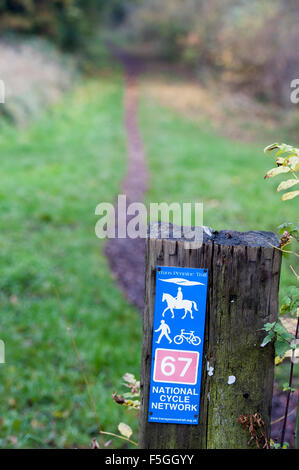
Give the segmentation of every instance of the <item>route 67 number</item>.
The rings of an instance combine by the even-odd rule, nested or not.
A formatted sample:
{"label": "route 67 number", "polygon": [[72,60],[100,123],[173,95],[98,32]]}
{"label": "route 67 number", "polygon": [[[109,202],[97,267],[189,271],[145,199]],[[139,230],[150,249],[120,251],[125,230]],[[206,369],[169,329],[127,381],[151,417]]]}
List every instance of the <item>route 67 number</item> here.
{"label": "route 67 number", "polygon": [[197,380],[199,357],[199,353],[196,351],[189,351],[157,348],[155,354],[153,379],[157,382],[164,382],[186,384],[192,385],[196,384]]}

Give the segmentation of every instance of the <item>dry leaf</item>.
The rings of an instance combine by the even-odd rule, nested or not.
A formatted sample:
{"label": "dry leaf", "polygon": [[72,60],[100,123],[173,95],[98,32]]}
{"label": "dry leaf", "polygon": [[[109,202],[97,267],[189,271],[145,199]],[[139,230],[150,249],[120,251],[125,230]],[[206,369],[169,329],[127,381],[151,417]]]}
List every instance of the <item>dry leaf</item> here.
{"label": "dry leaf", "polygon": [[119,432],[125,437],[130,438],[133,432],[131,428],[127,424],[123,423],[119,423],[118,428]]}
{"label": "dry leaf", "polygon": [[299,190],[295,191],[293,191],[286,193],[282,196],[281,200],[285,201],[286,200],[292,199],[297,196],[299,195]]}

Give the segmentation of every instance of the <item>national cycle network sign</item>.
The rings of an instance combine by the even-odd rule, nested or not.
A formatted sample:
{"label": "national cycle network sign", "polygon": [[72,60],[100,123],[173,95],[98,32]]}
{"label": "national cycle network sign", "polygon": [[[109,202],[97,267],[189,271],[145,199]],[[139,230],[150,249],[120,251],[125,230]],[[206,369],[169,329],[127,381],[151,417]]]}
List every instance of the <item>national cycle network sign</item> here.
{"label": "national cycle network sign", "polygon": [[148,422],[187,424],[198,424],[201,380],[203,346],[207,292],[208,269],[201,269],[158,266],[156,274],[156,285],[152,351],[151,377]]}

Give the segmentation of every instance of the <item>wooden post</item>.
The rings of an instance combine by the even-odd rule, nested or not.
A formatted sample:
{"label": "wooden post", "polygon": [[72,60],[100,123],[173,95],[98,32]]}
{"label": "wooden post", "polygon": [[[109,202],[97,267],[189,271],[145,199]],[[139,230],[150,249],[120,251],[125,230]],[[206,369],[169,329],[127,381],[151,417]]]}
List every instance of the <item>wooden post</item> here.
{"label": "wooden post", "polygon": [[[248,448],[249,434],[238,422],[239,415],[261,413],[269,436],[273,384],[274,378],[274,349],[271,343],[262,349],[261,345],[265,332],[261,330],[266,322],[273,322],[277,319],[278,307],[278,294],[281,260],[281,252],[273,247],[279,245],[275,233],[254,231],[248,232],[225,231],[215,232],[209,238],[205,233],[202,246],[195,249],[186,248],[184,237],[178,238],[163,238],[167,224],[156,223],[151,225],[151,236],[147,239],[146,254],[145,293],[145,306],[143,324],[143,343],[141,377],[141,406],[139,432],[139,448],[157,449]],[[208,268],[209,276],[200,407],[199,425],[147,423],[148,411],[151,359],[155,293],[156,265],[201,268]],[[207,360],[214,369],[213,375],[209,376],[207,372]],[[235,384],[228,385],[228,376],[235,376]]]}

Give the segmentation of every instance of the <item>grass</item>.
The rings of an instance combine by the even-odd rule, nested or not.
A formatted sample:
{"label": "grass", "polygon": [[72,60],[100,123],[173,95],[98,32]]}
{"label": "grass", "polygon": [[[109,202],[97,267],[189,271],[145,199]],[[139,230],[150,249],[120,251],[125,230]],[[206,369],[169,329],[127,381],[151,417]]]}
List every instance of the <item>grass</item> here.
{"label": "grass", "polygon": [[[97,218],[94,214],[96,205],[102,201],[113,201],[124,173],[125,141],[123,127],[122,103],[123,83],[118,76],[82,83],[58,105],[40,119],[38,123],[23,131],[2,125],[0,136],[1,171],[0,203],[2,218],[0,241],[0,261],[1,267],[0,290],[0,338],[4,340],[6,349],[6,363],[0,366],[0,447],[34,448],[61,447],[88,447],[92,438],[97,435],[96,421],[92,412],[83,378],[52,285],[58,289],[66,317],[72,328],[80,354],[84,364],[103,430],[116,433],[119,421],[125,421],[136,430],[136,417],[127,413],[112,401],[111,394],[120,387],[122,375],[128,371],[138,375],[140,365],[141,321],[136,311],[127,304],[111,276],[103,252],[104,243],[96,238],[94,228]],[[125,441],[114,439],[112,447],[123,446]]]}
{"label": "grass", "polygon": [[[243,231],[254,230],[276,231],[279,224],[286,221],[294,221],[297,213],[297,200],[280,203],[280,196],[275,192],[279,182],[277,179],[264,181],[263,177],[268,169],[273,168],[273,158],[263,155],[263,148],[255,144],[247,144],[235,141],[216,135],[205,125],[198,124],[174,111],[160,105],[154,99],[149,100],[144,94],[140,111],[141,127],[151,174],[151,182],[147,200],[151,202],[204,202],[204,224],[217,230],[226,229]],[[293,276],[284,262],[281,284],[283,293],[289,282],[294,283]],[[278,130],[277,135],[278,142],[280,137]]]}

